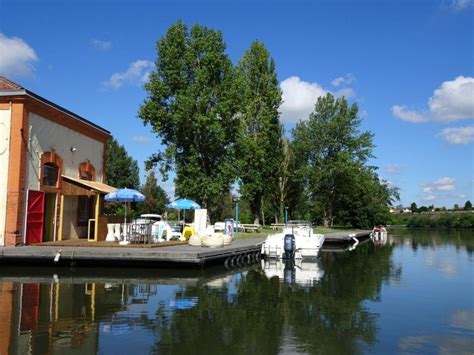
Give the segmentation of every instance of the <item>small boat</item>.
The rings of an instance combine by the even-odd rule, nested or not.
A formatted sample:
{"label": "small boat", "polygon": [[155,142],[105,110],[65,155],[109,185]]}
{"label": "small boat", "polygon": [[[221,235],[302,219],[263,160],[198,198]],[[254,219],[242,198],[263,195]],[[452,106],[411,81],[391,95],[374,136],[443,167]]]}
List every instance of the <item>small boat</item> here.
{"label": "small boat", "polygon": [[388,233],[386,229],[383,225],[376,225],[373,229],[370,235],[370,237],[372,241],[375,245],[384,245],[387,243],[388,237]]}
{"label": "small boat", "polygon": [[[306,221],[288,221],[282,232],[269,235],[262,245],[261,253],[267,258],[278,258],[289,257],[297,259],[315,259],[317,256],[324,242],[325,238],[323,234],[318,234],[314,233],[311,223]],[[291,252],[289,252],[289,247],[288,245],[291,238]],[[285,243],[287,247],[285,249]]]}

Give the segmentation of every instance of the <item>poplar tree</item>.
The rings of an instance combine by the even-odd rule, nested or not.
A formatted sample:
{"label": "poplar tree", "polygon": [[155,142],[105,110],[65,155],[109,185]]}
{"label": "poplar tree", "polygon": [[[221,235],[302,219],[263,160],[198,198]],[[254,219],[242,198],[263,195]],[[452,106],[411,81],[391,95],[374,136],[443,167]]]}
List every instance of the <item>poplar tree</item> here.
{"label": "poplar tree", "polygon": [[259,223],[265,197],[270,197],[278,187],[280,177],[279,172],[283,158],[282,137],[282,127],[279,121],[279,114],[278,109],[282,101],[275,68],[275,64],[268,51],[260,41],[254,41],[237,66],[237,84],[239,95],[239,112],[240,124],[237,141],[237,158],[239,170],[238,175],[240,184],[239,189],[242,196],[250,202],[250,207],[253,215],[254,223]]}
{"label": "poplar tree", "polygon": [[[358,108],[356,104],[349,106],[345,98],[337,99],[332,94],[327,94],[327,96],[318,98],[313,112],[307,121],[300,121],[293,131],[295,154],[301,162],[301,173],[305,180],[305,188],[310,201],[315,207],[319,207],[323,212],[324,226],[332,226],[336,211],[340,216],[343,209],[349,211],[343,204],[349,196],[354,197],[359,196],[354,189],[361,185],[358,178],[367,170],[372,171],[371,167],[366,166],[367,160],[372,157],[373,141],[373,134],[367,131],[362,132],[358,131],[362,120],[358,117]],[[368,180],[361,177],[361,181]]]}
{"label": "poplar tree", "polygon": [[165,179],[170,169],[175,171],[176,196],[195,199],[205,208],[210,209],[211,218],[219,199],[229,191],[232,182],[235,178],[235,170],[233,164],[235,135],[237,124],[235,113],[234,73],[232,63],[225,52],[226,46],[221,32],[199,25],[195,25],[189,28],[179,20],[169,28],[165,36],[158,41],[157,48],[156,69],[150,73],[149,80],[145,87],[148,96],[138,112],[144,124],[150,124],[153,130],[161,139],[164,149],[152,155],[147,163],[147,169],[158,163]]}

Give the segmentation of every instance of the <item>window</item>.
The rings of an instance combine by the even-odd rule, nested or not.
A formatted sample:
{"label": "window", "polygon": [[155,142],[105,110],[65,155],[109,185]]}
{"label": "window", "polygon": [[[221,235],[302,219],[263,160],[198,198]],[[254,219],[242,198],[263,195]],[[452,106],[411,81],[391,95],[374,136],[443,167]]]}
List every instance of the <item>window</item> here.
{"label": "window", "polygon": [[49,152],[45,152],[41,155],[40,180],[40,187],[41,191],[52,192],[61,192],[61,178],[63,162],[60,156],[56,154],[54,150],[53,150]]}
{"label": "window", "polygon": [[79,165],[79,178],[84,180],[95,181],[95,169],[93,165],[87,160]]}
{"label": "window", "polygon": [[80,179],[87,180],[91,181],[92,179],[92,178],[91,174],[86,171],[82,171],[84,172],[81,172]]}
{"label": "window", "polygon": [[43,166],[43,185],[45,186],[56,187],[57,185],[58,178],[59,172],[59,168],[55,164],[49,163],[45,163]]}

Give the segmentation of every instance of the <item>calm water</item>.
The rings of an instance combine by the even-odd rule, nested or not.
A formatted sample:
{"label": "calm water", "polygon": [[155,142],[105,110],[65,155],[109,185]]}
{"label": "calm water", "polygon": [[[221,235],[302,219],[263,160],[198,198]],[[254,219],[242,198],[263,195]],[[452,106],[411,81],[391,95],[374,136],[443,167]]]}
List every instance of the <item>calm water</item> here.
{"label": "calm water", "polygon": [[1,267],[0,272],[0,354],[140,354],[157,353],[202,354],[355,353],[446,353],[458,354],[474,352],[474,237],[472,232],[410,231],[392,231],[386,246],[377,246],[367,243],[351,251],[336,253],[322,253],[319,263],[306,263],[293,266],[276,263],[259,264],[229,271],[222,268],[208,269],[204,271],[77,269],[73,270],[37,268],[33,270]]}

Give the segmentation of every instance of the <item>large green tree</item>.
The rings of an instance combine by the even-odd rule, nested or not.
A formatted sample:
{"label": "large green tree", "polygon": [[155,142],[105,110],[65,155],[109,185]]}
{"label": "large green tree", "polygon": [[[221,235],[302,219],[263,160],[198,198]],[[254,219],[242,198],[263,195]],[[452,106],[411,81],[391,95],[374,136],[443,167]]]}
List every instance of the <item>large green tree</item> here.
{"label": "large green tree", "polygon": [[264,198],[272,194],[279,184],[279,172],[283,156],[282,141],[282,127],[279,121],[279,114],[278,109],[282,100],[274,62],[265,46],[260,41],[254,41],[244,55],[237,67],[237,76],[236,81],[239,94],[239,112],[240,124],[237,142],[237,158],[239,169],[238,175],[240,182],[239,189],[243,197],[249,201],[255,223],[259,223],[262,212]]}
{"label": "large green tree", "polygon": [[[325,97],[318,98],[314,111],[310,115],[308,120],[299,122],[293,131],[295,153],[301,163],[300,171],[305,183],[305,191],[314,211],[322,211],[322,218],[325,226],[331,226],[336,216],[342,221],[359,226],[384,219],[388,210],[387,206],[391,201],[391,194],[395,191],[380,182],[374,168],[367,165],[368,158],[372,157],[373,141],[373,134],[367,131],[360,132],[361,120],[358,115],[358,108],[356,104],[349,105],[345,98],[336,98],[328,93]],[[357,209],[364,207],[363,211]]]}
{"label": "large green tree", "polygon": [[146,213],[152,213],[156,214],[163,213],[166,205],[170,202],[168,197],[165,191],[158,185],[158,181],[153,170],[151,170],[148,175],[145,184],[141,187],[141,192],[145,195],[146,199],[145,201],[137,204],[137,208],[141,214]]}
{"label": "large green tree", "polygon": [[107,184],[117,188],[124,188],[139,189],[140,185],[139,172],[138,164],[136,160],[129,156],[124,146],[118,143],[118,142],[115,138],[111,138],[108,142],[107,148],[106,171],[106,176]]}
{"label": "large green tree", "polygon": [[153,130],[161,139],[165,149],[151,156],[147,165],[159,164],[164,177],[173,168],[175,172],[176,195],[194,199],[210,210],[211,218],[218,200],[230,190],[231,183],[235,178],[235,170],[233,165],[235,134],[238,121],[235,114],[236,99],[233,66],[225,52],[226,46],[221,32],[198,25],[193,25],[190,29],[180,21],[171,26],[164,37],[157,42],[156,69],[151,72],[149,81],[145,86],[148,96],[138,112],[144,124],[150,124]]}

